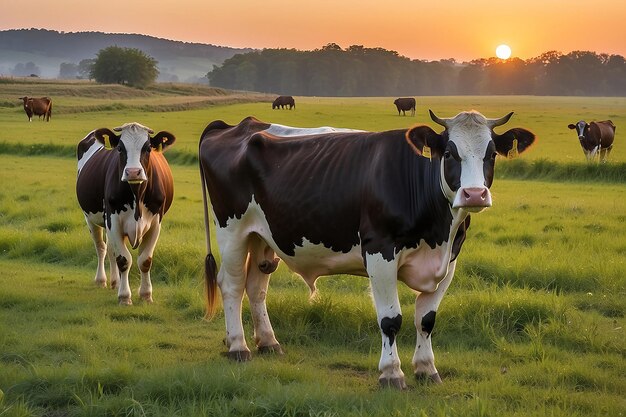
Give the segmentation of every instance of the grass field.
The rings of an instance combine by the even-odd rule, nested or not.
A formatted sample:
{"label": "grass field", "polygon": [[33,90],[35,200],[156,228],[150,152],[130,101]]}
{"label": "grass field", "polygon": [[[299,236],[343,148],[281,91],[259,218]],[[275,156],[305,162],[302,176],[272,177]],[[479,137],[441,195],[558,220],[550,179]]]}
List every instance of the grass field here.
{"label": "grass field", "polygon": [[[53,96],[56,110],[50,123],[28,122],[15,94],[24,86],[0,84],[0,349],[0,416],[460,416],[626,416],[626,346],[624,332],[626,305],[626,145],[622,146],[621,128],[626,125],[626,98],[516,97],[418,97],[417,117],[398,117],[390,98],[297,98],[297,111],[272,111],[268,97],[236,94],[216,105],[215,92],[169,88],[147,91],[108,88],[95,92],[85,85],[55,84],[57,94],[47,93],[46,84],[32,84],[24,94]],[[230,363],[225,357],[223,315],[209,322],[203,320],[201,268],[204,255],[202,204],[195,154],[200,133],[215,118],[234,124],[251,114],[265,121],[304,127],[326,125],[374,130],[404,128],[416,123],[434,124],[426,119],[428,107],[444,118],[474,107],[490,118],[516,111],[508,127],[523,126],[537,133],[540,141],[519,161],[497,161],[493,208],[474,217],[453,282],[437,314],[433,345],[443,386],[406,378],[410,389],[404,392],[380,389],[377,384],[380,337],[366,279],[346,276],[319,279],[320,298],[310,303],[306,285],[283,266],[273,275],[267,303],[276,333],[286,352],[283,357],[259,356],[247,364]],[[73,148],[93,128],[117,126],[134,120],[158,130],[170,130],[178,140],[169,154],[176,185],[175,202],[165,219],[153,266],[154,303],[119,308],[115,291],[94,288],[95,253],[74,193],[76,166]],[[609,166],[588,166],[568,123],[582,119],[612,119],[617,126],[616,142]],[[414,295],[400,284],[400,298],[405,319],[398,341],[404,372],[409,376],[416,332],[412,326]],[[252,335],[250,313],[246,304],[243,317],[248,337]],[[138,271],[130,272],[134,291],[138,285]],[[194,100],[200,107],[183,105]]]}

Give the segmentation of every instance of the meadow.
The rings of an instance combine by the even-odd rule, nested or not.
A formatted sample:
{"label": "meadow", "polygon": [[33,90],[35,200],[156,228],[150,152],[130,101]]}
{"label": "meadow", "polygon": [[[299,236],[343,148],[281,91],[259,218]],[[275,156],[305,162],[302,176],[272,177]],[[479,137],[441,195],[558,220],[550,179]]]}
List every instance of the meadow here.
{"label": "meadow", "polygon": [[[121,87],[58,83],[0,84],[0,410],[0,416],[452,416],[626,416],[626,346],[624,334],[626,301],[626,150],[620,130],[626,126],[626,98],[538,97],[418,97],[417,117],[399,117],[390,98],[332,98],[296,97],[296,110],[271,110],[271,96],[171,85],[148,90],[134,90]],[[439,309],[432,342],[443,385],[413,380],[410,361],[415,344],[414,294],[399,284],[404,323],[397,341],[409,389],[402,393],[377,386],[380,336],[366,278],[347,276],[323,277],[318,282],[320,297],[311,302],[306,284],[282,265],[272,277],[267,304],[278,339],[286,352],[282,357],[256,355],[248,364],[231,363],[225,356],[223,314],[210,321],[204,320],[202,268],[205,252],[201,193],[196,154],[199,135],[208,123],[219,118],[233,125],[250,114],[264,121],[303,127],[328,125],[373,130],[405,128],[419,122],[438,128],[427,116],[429,107],[443,118],[473,108],[494,119],[515,110],[514,118],[500,130],[522,125],[536,133],[539,141],[517,161],[497,160],[493,208],[474,217],[459,259],[456,276]],[[164,222],[153,265],[154,304],[147,305],[134,295],[134,306],[119,307],[115,291],[94,287],[95,252],[75,196],[75,144],[94,128],[118,126],[131,120],[176,134],[177,142],[167,154],[175,179],[175,201]],[[566,127],[572,121],[609,118],[618,126],[615,146],[608,165],[587,165],[575,134]],[[17,96],[52,95],[54,108],[51,122],[28,122]],[[245,303],[244,322],[248,338],[252,337],[251,315]],[[131,287],[138,288],[138,271],[133,264]]]}

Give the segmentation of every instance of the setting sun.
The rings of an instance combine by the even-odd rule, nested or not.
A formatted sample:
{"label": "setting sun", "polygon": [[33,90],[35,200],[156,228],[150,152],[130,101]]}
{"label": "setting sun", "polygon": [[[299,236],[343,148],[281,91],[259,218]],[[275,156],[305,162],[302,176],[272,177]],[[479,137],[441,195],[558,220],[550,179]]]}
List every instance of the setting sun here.
{"label": "setting sun", "polygon": [[496,48],[496,56],[499,58],[504,60],[509,58],[511,55],[511,49],[508,45],[504,44],[500,45]]}

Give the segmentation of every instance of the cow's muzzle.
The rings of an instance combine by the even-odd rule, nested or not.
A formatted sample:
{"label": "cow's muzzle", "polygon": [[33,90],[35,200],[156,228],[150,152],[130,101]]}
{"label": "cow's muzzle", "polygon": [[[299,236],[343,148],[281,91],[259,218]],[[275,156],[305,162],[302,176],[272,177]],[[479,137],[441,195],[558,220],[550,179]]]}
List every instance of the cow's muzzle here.
{"label": "cow's muzzle", "polygon": [[462,208],[471,212],[479,212],[488,207],[491,207],[492,203],[491,195],[489,189],[485,187],[470,187],[459,189],[452,208]]}
{"label": "cow's muzzle", "polygon": [[125,168],[123,178],[122,176],[122,181],[126,181],[130,184],[139,184],[147,180],[144,170],[140,168]]}

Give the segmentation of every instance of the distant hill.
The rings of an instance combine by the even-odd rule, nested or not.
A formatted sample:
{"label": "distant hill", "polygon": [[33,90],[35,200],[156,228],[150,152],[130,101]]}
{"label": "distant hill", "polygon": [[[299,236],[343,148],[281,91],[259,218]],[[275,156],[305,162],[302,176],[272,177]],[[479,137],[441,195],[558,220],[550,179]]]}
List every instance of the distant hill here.
{"label": "distant hill", "polygon": [[[191,43],[163,39],[150,36],[134,34],[111,34],[99,32],[60,32],[42,29],[0,30],[0,76],[35,74],[45,78],[58,78],[62,63],[78,64],[82,59],[94,59],[99,50],[113,45],[139,49],[157,60],[160,73],[159,81],[206,82],[205,75],[213,69],[213,65],[219,65],[225,60],[239,53],[246,53],[254,50],[245,48],[240,49],[207,44]],[[15,74],[16,65],[33,70],[28,74]]]}

